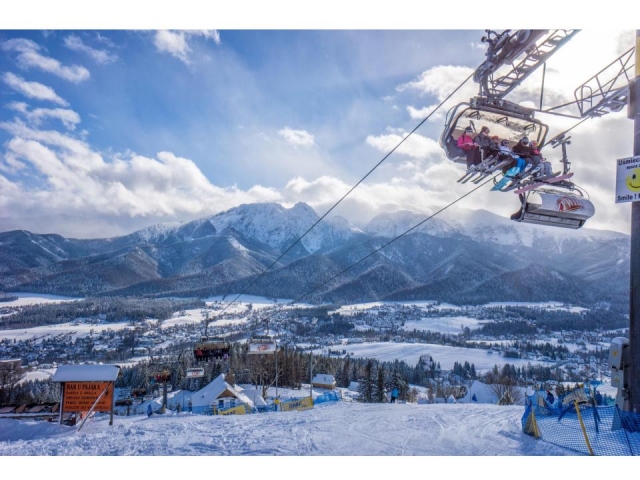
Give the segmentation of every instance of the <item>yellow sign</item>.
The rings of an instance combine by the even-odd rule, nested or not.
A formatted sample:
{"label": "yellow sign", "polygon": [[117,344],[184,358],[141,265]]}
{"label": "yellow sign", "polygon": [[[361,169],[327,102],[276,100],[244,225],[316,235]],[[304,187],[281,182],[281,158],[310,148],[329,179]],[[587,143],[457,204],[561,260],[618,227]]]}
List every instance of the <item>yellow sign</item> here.
{"label": "yellow sign", "polygon": [[281,407],[282,411],[291,411],[295,410],[299,411],[313,408],[313,400],[309,397],[305,397],[305,398],[297,400],[285,402],[281,402]]}
{"label": "yellow sign", "polygon": [[244,405],[237,407],[219,411],[220,416],[221,415],[243,415],[247,413],[247,410]]}
{"label": "yellow sign", "polygon": [[106,412],[110,412],[113,404],[114,386],[113,382],[66,382],[64,385],[63,408],[63,412],[84,412],[89,411],[102,392],[107,389],[94,409],[94,411]]}
{"label": "yellow sign", "polygon": [[616,193],[616,203],[634,202],[640,200],[640,156],[628,157],[617,160]]}

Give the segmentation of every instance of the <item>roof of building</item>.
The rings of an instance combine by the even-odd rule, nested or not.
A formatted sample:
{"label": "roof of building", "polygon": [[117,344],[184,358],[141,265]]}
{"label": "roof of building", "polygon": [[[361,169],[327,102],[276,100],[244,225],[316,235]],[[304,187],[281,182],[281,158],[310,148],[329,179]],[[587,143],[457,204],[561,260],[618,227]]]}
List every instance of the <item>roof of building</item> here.
{"label": "roof of building", "polygon": [[115,381],[117,378],[120,371],[120,367],[113,365],[60,365],[52,377],[52,381],[59,382],[86,381]]}
{"label": "roof of building", "polygon": [[255,406],[253,401],[238,388],[235,387],[226,382],[224,374],[220,374],[218,377],[201,389],[193,393],[191,397],[192,405],[194,407],[207,406],[213,404],[223,392],[227,391],[243,403],[247,405],[251,408]]}
{"label": "roof of building", "polygon": [[312,378],[312,383],[317,384],[325,384],[327,385],[335,383],[335,379],[333,375],[327,374],[317,374]]}

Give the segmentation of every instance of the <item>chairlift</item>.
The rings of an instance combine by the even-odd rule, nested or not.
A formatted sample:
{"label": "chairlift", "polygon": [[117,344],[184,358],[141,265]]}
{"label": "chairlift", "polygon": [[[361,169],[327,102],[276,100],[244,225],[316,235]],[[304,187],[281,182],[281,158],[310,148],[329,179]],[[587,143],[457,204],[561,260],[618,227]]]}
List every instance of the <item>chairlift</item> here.
{"label": "chairlift", "polygon": [[[500,169],[506,176],[494,185],[493,190],[514,191],[520,196],[521,208],[510,217],[514,221],[576,229],[582,227],[586,221],[594,215],[595,209],[585,192],[569,180],[572,176],[565,148],[571,143],[566,131],[546,142],[549,127],[535,118],[535,112],[554,113],[552,109],[542,110],[542,97],[539,109],[523,107],[504,98],[578,32],[578,30],[505,30],[501,34],[487,29],[487,36],[481,39],[488,44],[485,62],[474,71],[474,81],[481,86],[477,96],[450,109],[446,116],[444,129],[439,142],[449,160],[467,165],[466,153],[456,145],[458,139],[468,127],[477,135],[486,126],[492,137],[497,135],[501,141],[507,140],[511,148],[524,137],[540,146],[562,147],[562,172],[550,172],[548,161],[539,167],[530,162],[523,168],[522,163],[507,173],[511,158],[519,160],[516,155],[506,152],[502,155],[490,149],[481,150],[480,163],[475,162],[458,181],[478,183]],[[628,80],[630,51],[618,59],[622,64],[613,80],[602,82],[599,73],[583,86],[576,98],[582,116],[596,116],[621,109],[625,103],[628,87],[616,82],[624,76]],[[595,107],[589,104],[595,100],[601,100]],[[592,109],[583,111],[584,104]],[[598,87],[594,94],[594,85]]]}
{"label": "chairlift", "polygon": [[247,353],[253,355],[268,354],[272,354],[276,353],[277,349],[277,344],[276,339],[271,336],[257,336],[253,337],[248,340],[248,349]]}
{"label": "chairlift", "polygon": [[231,346],[229,342],[223,337],[218,337],[202,336],[200,340],[194,348],[194,356],[196,361],[201,362],[207,362],[212,359],[222,359],[228,357]]}
{"label": "chairlift", "polygon": [[194,367],[190,368],[187,368],[185,373],[185,377],[188,378],[199,378],[203,377],[205,373],[204,368],[198,367]]}
{"label": "chairlift", "polygon": [[468,102],[463,102],[450,109],[446,116],[444,128],[439,143],[444,150],[447,158],[457,163],[467,164],[464,152],[457,145],[457,140],[467,127],[471,127],[476,134],[485,126],[489,128],[491,136],[497,135],[502,140],[507,139],[512,146],[525,136],[543,146],[548,130],[548,126],[535,118],[533,110],[503,99],[493,99],[482,97],[474,97]]}
{"label": "chairlift", "polygon": [[552,226],[575,229],[581,228],[589,218],[595,214],[595,206],[576,188],[573,193],[553,188],[539,188],[519,195],[522,205],[519,211],[512,215],[511,219],[518,222]]}
{"label": "chairlift", "polygon": [[165,384],[169,382],[171,378],[171,372],[166,367],[161,370],[153,371],[149,375],[151,383]]}

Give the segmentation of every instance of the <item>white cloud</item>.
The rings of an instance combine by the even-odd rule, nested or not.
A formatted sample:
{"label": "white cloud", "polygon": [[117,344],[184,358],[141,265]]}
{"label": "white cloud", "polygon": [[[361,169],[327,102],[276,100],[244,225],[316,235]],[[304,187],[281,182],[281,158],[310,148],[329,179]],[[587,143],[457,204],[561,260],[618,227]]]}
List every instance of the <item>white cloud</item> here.
{"label": "white cloud", "polygon": [[[275,200],[279,198],[277,191],[257,186],[245,192],[234,187],[222,188],[212,185],[192,161],[167,152],[160,152],[153,158],[132,154],[107,158],[96,152],[86,143],[59,132],[36,130],[16,121],[0,125],[13,136],[6,144],[6,153],[0,161],[0,171],[11,172],[21,171],[20,181],[12,181],[0,175],[0,183],[6,186],[0,193],[0,202],[14,217],[33,216],[34,211],[44,216],[61,215],[83,215],[98,219],[108,217],[137,218],[156,218],[161,221],[193,219],[212,214],[240,204]],[[45,180],[33,183],[31,177]]]}
{"label": "white cloud", "polygon": [[202,36],[206,39],[213,39],[216,44],[220,44],[220,34],[215,30],[162,30],[155,32],[154,43],[158,51],[168,53],[177,58],[188,65],[191,63],[190,57],[191,49],[187,41],[188,37],[198,36]]}
{"label": "white cloud", "polygon": [[294,130],[288,127],[285,127],[277,132],[282,136],[287,142],[295,146],[310,147],[315,145],[314,137],[315,136],[304,130]]}
{"label": "white cloud", "polygon": [[436,105],[430,105],[432,106],[425,107],[418,109],[412,106],[406,107],[409,114],[412,119],[423,119],[429,116],[435,109]]}
{"label": "white cloud", "polygon": [[40,54],[41,46],[30,40],[18,38],[5,41],[1,47],[6,50],[18,52],[17,59],[18,65],[23,69],[36,68],[48,72],[75,83],[79,83],[86,80],[90,77],[89,71],[80,65],[64,66],[57,60]]}
{"label": "white cloud", "polygon": [[[437,66],[429,69],[422,73],[417,79],[398,86],[397,89],[400,93],[409,90],[415,90],[422,96],[429,94],[434,96],[439,100],[443,100],[450,94],[466,79],[470,76],[473,71],[470,67],[445,65],[447,66]],[[473,93],[477,92],[478,86],[471,82],[473,86]]]}
{"label": "white cloud", "polygon": [[64,43],[66,47],[72,50],[82,52],[90,56],[95,61],[100,64],[107,64],[115,62],[118,58],[117,55],[111,53],[105,50],[95,49],[87,45],[85,45],[81,38],[75,35],[70,35],[64,38]]}
{"label": "white cloud", "polygon": [[[114,230],[132,218],[148,221],[184,221],[216,213],[240,204],[257,202],[308,203],[322,215],[352,188],[359,176],[355,175],[350,183],[340,178],[335,170],[309,170],[323,161],[321,149],[304,150],[301,162],[300,149],[282,148],[285,143],[302,147],[316,146],[312,133],[285,127],[271,138],[261,131],[257,136],[277,149],[276,160],[291,180],[281,189],[256,184],[243,190],[236,187],[220,187],[212,184],[193,161],[166,151],[149,157],[130,153],[108,157],[97,152],[85,141],[63,133],[35,129],[46,118],[67,119],[67,128],[77,124],[66,109],[30,109],[26,104],[14,102],[11,108],[23,114],[29,123],[7,122],[0,125],[13,136],[0,163],[0,171],[25,174],[22,182],[0,176],[0,205],[13,214],[31,215],[36,210],[45,214],[78,214],[113,220]],[[361,225],[380,212],[406,209],[429,215],[477,186],[456,183],[465,168],[446,159],[435,138],[415,133],[397,149],[401,161],[391,157],[341,203],[336,212]],[[587,191],[596,207],[596,214],[586,226],[629,232],[629,204],[614,204],[615,159],[630,155],[632,124],[622,112],[586,122],[573,131],[569,155],[575,182]],[[411,118],[424,118],[471,73],[471,68],[447,65],[432,68],[396,89],[400,94],[384,100],[398,103],[413,95],[403,108]],[[572,95],[579,82],[565,78],[583,58],[575,54],[562,58],[563,67],[554,67],[549,61],[544,101],[550,104]],[[460,203],[464,208],[482,208],[507,217],[518,208],[518,197],[510,193],[490,192],[488,184]],[[196,33],[166,31],[155,35],[165,40],[163,50],[188,63],[190,53],[188,38]],[[390,152],[408,134],[405,129],[389,128],[383,134],[367,136],[366,143],[383,154]],[[440,125],[449,105],[468,100],[477,93],[478,86],[470,81],[430,119]],[[533,76],[530,84],[523,85],[509,97],[514,101],[535,102],[541,94]],[[577,120],[552,116],[539,116],[556,133],[574,125]],[[594,46],[594,55],[603,49],[609,54],[621,43],[616,35]],[[28,83],[13,74],[4,74],[3,81],[13,83],[24,91]],[[558,170],[559,149],[546,148],[544,153]],[[25,176],[31,174],[47,179],[47,185],[38,187]],[[44,87],[52,98],[58,98],[52,90],[40,84],[28,84]],[[354,163],[341,165],[346,173]]]}
{"label": "white cloud", "polygon": [[[437,155],[441,155],[442,150],[436,141],[428,137],[414,133],[403,142],[395,151],[396,153],[406,155],[413,158],[420,159],[426,159]],[[407,132],[402,132],[376,136],[371,135],[367,137],[366,142],[381,152],[388,153],[398,145],[401,141],[407,137]]]}
{"label": "white cloud", "polygon": [[[429,121],[441,121],[449,109],[462,101],[466,102],[478,93],[478,86],[469,78],[473,71],[470,67],[446,65],[448,66],[436,66],[425,71],[415,80],[397,86],[397,92],[417,92],[420,97],[428,96],[435,97],[435,103],[422,107],[407,106],[407,110],[413,119],[422,119],[432,114]],[[444,102],[436,112],[431,114],[443,100]],[[455,91],[466,80],[460,89]],[[450,95],[449,99],[445,101]]]}
{"label": "white cloud", "polygon": [[2,78],[5,83],[12,88],[27,97],[40,100],[47,100],[66,107],[68,104],[65,100],[58,96],[52,88],[37,82],[29,82],[18,76],[7,71]]}
{"label": "white cloud", "polygon": [[54,118],[60,120],[67,130],[75,130],[76,125],[80,123],[80,116],[74,111],[69,109],[55,108],[56,109],[39,108],[29,111],[28,107],[25,103],[19,102],[13,102],[7,107],[23,114],[28,121],[35,126],[39,126],[45,118]]}

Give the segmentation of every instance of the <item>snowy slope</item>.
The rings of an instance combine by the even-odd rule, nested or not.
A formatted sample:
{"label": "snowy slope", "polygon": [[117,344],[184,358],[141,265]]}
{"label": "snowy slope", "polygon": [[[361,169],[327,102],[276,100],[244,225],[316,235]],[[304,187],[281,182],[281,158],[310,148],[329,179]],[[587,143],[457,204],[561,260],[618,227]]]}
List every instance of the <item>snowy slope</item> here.
{"label": "snowy slope", "polygon": [[520,420],[524,411],[523,407],[509,406],[458,404],[368,404],[345,402],[328,402],[314,406],[313,410],[230,416],[211,416],[193,415],[186,412],[147,416],[116,417],[111,427],[107,416],[87,422],[78,433],[74,428],[54,423],[0,419],[0,456],[31,456],[54,455],[83,456],[90,455],[165,456],[394,456],[454,456],[461,455],[484,456],[552,456],[575,455],[574,452],[535,439],[521,432]]}

